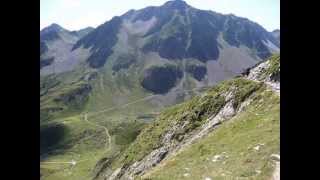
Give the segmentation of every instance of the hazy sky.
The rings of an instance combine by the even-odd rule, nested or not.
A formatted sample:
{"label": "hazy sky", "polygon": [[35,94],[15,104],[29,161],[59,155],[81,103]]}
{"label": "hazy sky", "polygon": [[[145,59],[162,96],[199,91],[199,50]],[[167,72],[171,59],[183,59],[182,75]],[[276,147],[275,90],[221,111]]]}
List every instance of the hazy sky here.
{"label": "hazy sky", "polygon": [[[77,30],[89,26],[95,27],[110,19],[114,16],[121,15],[131,9],[140,9],[149,6],[158,6],[164,4],[167,0],[40,0],[40,29],[54,23],[56,23],[69,30]],[[280,0],[184,0],[190,5],[198,9],[209,10],[225,14],[231,13],[241,17],[245,17],[260,24],[269,31],[280,28]]]}

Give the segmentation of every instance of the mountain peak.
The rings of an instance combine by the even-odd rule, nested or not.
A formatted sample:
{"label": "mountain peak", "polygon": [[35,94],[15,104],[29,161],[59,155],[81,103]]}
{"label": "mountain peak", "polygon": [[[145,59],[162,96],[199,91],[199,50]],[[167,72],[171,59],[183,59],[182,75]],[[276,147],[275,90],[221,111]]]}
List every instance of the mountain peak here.
{"label": "mountain peak", "polygon": [[52,23],[51,25],[46,28],[54,31],[60,31],[65,29],[63,28],[59,25],[55,23]]}
{"label": "mountain peak", "polygon": [[169,1],[164,4],[164,6],[170,7],[176,9],[185,9],[186,7],[190,7],[189,6],[185,1],[181,0],[171,0],[173,1]]}
{"label": "mountain peak", "polygon": [[53,23],[47,27],[43,28],[40,32],[42,34],[44,34],[52,32],[59,32],[65,30],[64,28],[63,28],[59,25],[55,23]]}

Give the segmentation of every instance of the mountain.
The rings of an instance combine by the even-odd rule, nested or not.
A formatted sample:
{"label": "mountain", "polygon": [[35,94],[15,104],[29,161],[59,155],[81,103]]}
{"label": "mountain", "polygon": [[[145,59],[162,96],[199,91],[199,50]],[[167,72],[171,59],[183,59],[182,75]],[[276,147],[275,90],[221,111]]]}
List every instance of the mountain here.
{"label": "mountain", "polygon": [[277,29],[271,32],[276,39],[280,42],[280,31],[281,30]]}
{"label": "mountain", "polygon": [[[196,9],[190,6],[183,1],[176,0],[168,2],[161,6],[152,6],[139,10],[131,10],[121,16],[117,16],[94,29],[88,28],[77,31],[69,31],[56,24],[52,25],[40,31],[40,143],[41,175],[43,179],[64,179],[69,180],[95,177],[99,178],[103,175],[110,175],[117,168],[127,165],[131,167],[131,163],[146,156],[153,148],[157,148],[158,143],[153,142],[160,135],[164,135],[162,128],[166,129],[173,124],[163,124],[181,118],[178,111],[172,110],[169,119],[157,121],[163,117],[167,117],[162,112],[170,106],[182,103],[198,95],[197,99],[189,101],[189,106],[196,108],[200,112],[195,112],[190,109],[181,109],[192,122],[186,130],[192,132],[203,123],[202,108],[209,115],[213,115],[218,112],[225,102],[219,92],[223,94],[234,87],[237,89],[234,102],[239,103],[253,91],[260,96],[256,99],[261,99],[265,91],[259,84],[247,79],[239,78],[223,85],[218,84],[247,72],[251,72],[251,67],[266,67],[265,60],[274,53],[280,51],[279,47],[280,43],[272,34],[256,23],[244,18]],[[219,87],[207,95],[207,89]],[[195,119],[186,114],[190,111],[195,115]],[[70,164],[61,164],[52,162],[69,162]],[[200,121],[196,120],[198,116],[202,117]],[[198,98],[206,95],[206,99]],[[75,162],[77,164],[68,169]],[[272,110],[273,115],[277,114]],[[238,107],[238,103],[233,106]]]}
{"label": "mountain", "polygon": [[[254,50],[257,57],[250,57],[251,60],[268,57],[270,54],[270,50],[277,50],[279,43],[274,37],[259,25],[246,19],[237,17],[233,15],[223,15],[209,11],[204,11],[193,8],[187,5],[184,1],[177,0],[168,2],[159,7],[150,7],[136,11],[131,11],[120,17],[116,17],[102,25],[89,35],[78,41],[74,48],[75,49],[81,46],[87,47],[92,47],[96,49],[100,48],[100,51],[91,54],[87,61],[91,64],[91,67],[96,68],[103,66],[113,51],[112,49],[117,43],[126,44],[128,49],[136,49],[144,54],[148,54],[155,52],[162,58],[170,60],[183,59],[196,59],[203,63],[213,60],[219,61],[224,54],[223,49],[235,48],[234,53],[245,54],[240,51],[239,47],[243,46],[248,49]],[[98,38],[102,36],[107,36],[104,38]],[[231,68],[231,71],[238,71]],[[119,52],[122,53],[130,53],[128,52]]]}
{"label": "mountain", "polygon": [[[143,79],[142,87],[151,92],[158,92],[167,93],[175,87],[179,89],[184,89],[182,84],[195,84],[195,86],[213,85],[220,81],[234,76],[238,74],[244,69],[252,66],[269,56],[274,52],[278,52],[280,43],[274,36],[259,25],[247,19],[237,17],[233,15],[224,15],[210,11],[204,11],[192,7],[180,0],[170,1],[159,7],[148,7],[137,11],[132,10],[121,16],[115,17],[103,24],[74,43],[71,52],[69,48],[63,48],[64,52],[62,54],[69,58],[57,56],[57,63],[41,70],[42,74],[48,74],[53,73],[52,69],[56,68],[59,72],[63,72],[73,70],[77,65],[87,63],[91,69],[103,69],[108,61],[115,75],[121,70],[126,71],[135,66],[137,71],[140,71]],[[163,75],[162,70],[154,70],[157,69],[164,69],[170,65],[174,65],[178,67],[175,72],[166,77],[162,77]],[[167,86],[163,89],[159,89],[165,87],[155,84],[147,82],[159,79],[160,75],[162,80]]]}
{"label": "mountain", "polygon": [[92,27],[87,27],[82,29],[81,29],[77,31],[73,31],[70,33],[72,33],[79,37],[80,38],[84,37],[86,35],[95,29]]}
{"label": "mountain", "polygon": [[74,65],[76,65],[76,60],[79,54],[74,54],[70,53],[73,46],[77,41],[87,34],[93,30],[93,28],[89,27],[82,29],[78,31],[70,31],[65,29],[59,25],[54,23],[40,31],[40,69],[43,75],[44,74],[68,71],[73,69]]}

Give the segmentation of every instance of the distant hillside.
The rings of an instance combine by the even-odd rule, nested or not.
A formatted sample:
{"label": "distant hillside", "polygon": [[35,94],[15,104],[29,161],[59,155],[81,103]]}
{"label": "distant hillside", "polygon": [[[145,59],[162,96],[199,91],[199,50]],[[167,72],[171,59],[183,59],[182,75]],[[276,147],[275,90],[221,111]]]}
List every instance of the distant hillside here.
{"label": "distant hillside", "polygon": [[281,30],[277,29],[273,31],[272,32],[273,36],[280,42],[280,31]]}

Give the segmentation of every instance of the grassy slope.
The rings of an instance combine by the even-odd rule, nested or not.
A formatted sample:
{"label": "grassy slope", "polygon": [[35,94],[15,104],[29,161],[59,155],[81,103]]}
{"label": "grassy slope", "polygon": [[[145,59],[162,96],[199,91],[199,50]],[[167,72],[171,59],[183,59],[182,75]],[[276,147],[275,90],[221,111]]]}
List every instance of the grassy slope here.
{"label": "grassy slope", "polygon": [[[64,134],[61,139],[48,150],[49,154],[47,157],[41,160],[41,172],[45,178],[49,180],[60,179],[81,179],[92,175],[92,170],[100,159],[104,157],[109,157],[116,152],[127,147],[135,138],[140,130],[145,124],[144,120],[138,117],[158,111],[159,109],[152,106],[147,102],[140,102],[124,107],[98,114],[88,116],[88,120],[94,123],[107,127],[112,138],[112,148],[108,151],[105,150],[104,145],[106,137],[103,129],[98,127],[93,126],[85,122],[81,113],[86,112],[94,112],[128,103],[144,97],[150,95],[137,85],[138,78],[131,76],[138,76],[137,74],[120,72],[113,76],[108,69],[101,69],[96,79],[90,82],[93,89],[90,94],[88,99],[80,109],[73,109],[63,104],[54,102],[54,99],[58,97],[62,94],[70,92],[79,83],[83,83],[78,81],[85,73],[80,68],[79,70],[52,77],[48,79],[43,78],[41,83],[49,82],[48,88],[42,91],[48,91],[47,94],[40,98],[41,104],[41,109],[56,107],[64,108],[67,110],[56,113],[51,113],[50,119],[44,119],[39,123],[44,127],[51,126],[45,124],[54,122],[61,124],[64,128]],[[61,162],[70,161],[73,159],[82,162],[71,168],[70,164],[48,164],[45,162]],[[130,78],[127,74],[131,74]]]}
{"label": "grassy slope", "polygon": [[217,113],[221,107],[225,104],[224,99],[221,95],[222,93],[226,92],[231,88],[235,88],[237,89],[235,94],[236,98],[235,100],[237,105],[245,99],[249,95],[253,92],[263,87],[261,83],[254,82],[249,80],[247,80],[240,78],[230,80],[222,83],[208,91],[206,95],[202,97],[198,96],[184,103],[177,105],[166,110],[152,123],[145,128],[143,130],[134,142],[124,151],[120,157],[115,160],[112,164],[113,169],[117,168],[124,164],[131,164],[136,161],[140,160],[149,153],[155,148],[161,146],[161,138],[164,134],[168,128],[170,128],[175,122],[190,121],[190,123],[184,130],[184,132],[179,132],[182,134],[189,132],[198,127],[205,122],[206,119],[212,115]]}
{"label": "grassy slope", "polygon": [[[272,163],[269,156],[274,153],[279,153],[280,149],[280,132],[280,116],[279,97],[270,91],[261,91],[251,105],[243,112],[224,124],[206,137],[197,142],[174,157],[167,160],[143,178],[148,179],[162,180],[169,179],[203,179],[206,177],[213,179],[269,179],[271,173],[273,169]],[[212,162],[213,156],[223,154],[225,151],[227,158],[217,162]],[[252,149],[259,144],[264,144],[259,151]],[[262,173],[256,173],[260,171]]]}

